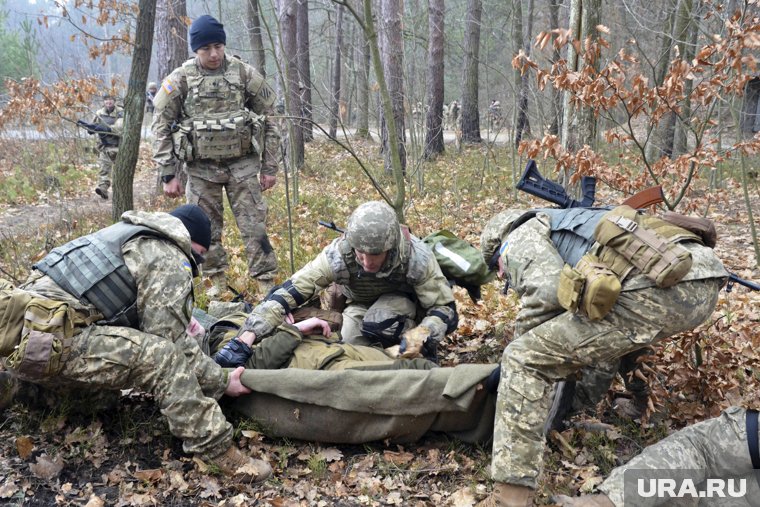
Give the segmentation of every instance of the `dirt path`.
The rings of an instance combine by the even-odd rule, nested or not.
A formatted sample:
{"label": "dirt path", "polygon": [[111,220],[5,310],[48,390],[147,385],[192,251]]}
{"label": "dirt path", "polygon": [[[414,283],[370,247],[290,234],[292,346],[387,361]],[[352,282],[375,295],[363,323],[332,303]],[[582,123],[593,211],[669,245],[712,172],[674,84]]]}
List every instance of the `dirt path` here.
{"label": "dirt path", "polygon": [[[13,238],[33,236],[37,234],[50,234],[50,231],[60,231],[66,228],[73,228],[81,217],[97,215],[109,216],[112,211],[112,199],[104,200],[97,196],[91,189],[87,187],[79,196],[62,198],[53,194],[36,203],[10,207],[0,211],[0,239],[4,240]],[[154,194],[154,173],[152,169],[143,169],[135,173],[133,188],[133,201],[136,209],[151,209],[157,198]]]}

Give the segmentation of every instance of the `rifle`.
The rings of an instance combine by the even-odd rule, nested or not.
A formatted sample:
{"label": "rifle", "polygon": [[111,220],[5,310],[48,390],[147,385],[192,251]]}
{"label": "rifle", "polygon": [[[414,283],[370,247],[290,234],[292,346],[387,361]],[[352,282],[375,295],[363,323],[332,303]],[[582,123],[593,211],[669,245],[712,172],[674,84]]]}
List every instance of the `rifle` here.
{"label": "rifle", "polygon": [[87,130],[88,134],[92,135],[96,133],[109,133],[112,131],[110,127],[104,125],[92,123],[88,123],[82,120],[77,120],[76,124],[81,127]]}
{"label": "rifle", "polygon": [[[563,208],[584,207],[592,207],[595,199],[595,188],[596,178],[589,176],[582,176],[581,183],[583,199],[579,201],[570,198],[566,193],[564,187],[557,183],[544,178],[538,170],[534,160],[530,160],[527,165],[522,176],[516,185],[517,189],[556,204]],[[629,197],[622,203],[636,209],[646,208],[663,201],[662,187],[658,185],[648,188]]]}
{"label": "rifle", "polygon": [[755,283],[741,278],[735,274],[729,272],[729,276],[727,284],[725,289],[727,293],[731,292],[735,283],[737,283],[750,289],[754,291],[760,291],[760,284]]}
{"label": "rifle", "polygon": [[342,234],[346,231],[345,230],[337,226],[334,222],[334,221],[327,222],[319,219],[318,224],[322,226],[335,231]]}
{"label": "rifle", "polygon": [[542,176],[538,170],[534,160],[529,160],[523,173],[520,179],[516,185],[517,189],[556,204],[563,208],[584,207],[591,207],[595,199],[595,190],[596,178],[589,176],[582,176],[581,181],[583,200],[581,201],[574,200],[567,195],[562,185],[544,178]]}

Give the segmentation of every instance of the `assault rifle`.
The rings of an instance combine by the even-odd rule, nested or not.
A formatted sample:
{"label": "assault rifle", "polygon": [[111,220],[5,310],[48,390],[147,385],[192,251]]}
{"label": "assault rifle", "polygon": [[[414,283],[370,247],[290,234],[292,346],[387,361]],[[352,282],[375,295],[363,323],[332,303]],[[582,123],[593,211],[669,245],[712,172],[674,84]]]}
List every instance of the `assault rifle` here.
{"label": "assault rifle", "polygon": [[318,224],[322,226],[335,231],[341,234],[342,234],[346,231],[345,230],[337,226],[334,222],[334,221],[327,222],[319,219]]}
{"label": "assault rifle", "polygon": [[106,125],[92,123],[88,123],[82,120],[77,120],[77,125],[87,130],[88,134],[92,135],[96,133],[102,134],[104,133],[108,133],[112,132],[111,128]]}
{"label": "assault rifle", "polygon": [[[581,177],[581,186],[583,190],[583,201],[578,201],[569,197],[562,186],[555,182],[543,178],[538,170],[534,160],[530,159],[521,178],[516,185],[516,188],[530,194],[556,204],[563,208],[582,207],[592,207],[595,199],[595,177],[586,176]],[[635,209],[645,208],[663,201],[662,186],[653,186],[627,198],[622,204]],[[734,274],[729,272],[729,277],[725,292],[731,292],[735,282],[754,291],[760,290],[760,284],[743,279]]]}

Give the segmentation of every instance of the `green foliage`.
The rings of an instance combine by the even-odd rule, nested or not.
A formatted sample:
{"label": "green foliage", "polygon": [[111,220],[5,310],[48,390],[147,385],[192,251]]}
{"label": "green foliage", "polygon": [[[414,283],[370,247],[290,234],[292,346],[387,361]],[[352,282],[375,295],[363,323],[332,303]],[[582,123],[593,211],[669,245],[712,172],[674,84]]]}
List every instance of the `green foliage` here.
{"label": "green foliage", "polygon": [[22,21],[19,28],[12,30],[7,30],[8,11],[4,9],[6,4],[6,0],[0,0],[0,46],[3,50],[3,56],[0,60],[0,93],[5,92],[5,79],[19,80],[24,77],[35,76],[39,74],[36,63],[36,59],[39,48],[36,31],[31,21],[27,20]]}

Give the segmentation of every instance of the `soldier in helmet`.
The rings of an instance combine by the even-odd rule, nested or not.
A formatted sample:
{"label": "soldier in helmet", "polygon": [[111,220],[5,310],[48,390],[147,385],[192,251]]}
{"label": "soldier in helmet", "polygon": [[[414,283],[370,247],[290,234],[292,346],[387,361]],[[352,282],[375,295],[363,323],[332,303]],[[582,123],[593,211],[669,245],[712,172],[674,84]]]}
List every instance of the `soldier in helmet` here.
{"label": "soldier in helmet", "polygon": [[347,305],[343,311],[342,338],[344,342],[359,345],[381,344],[384,348],[399,345],[406,357],[412,357],[421,351],[429,357],[434,357],[435,345],[456,328],[458,319],[452,292],[433,254],[420,240],[402,231],[394,210],[382,201],[372,201],[360,205],[350,216],[344,236],[336,239],[313,260],[297,272],[252,312],[241,331],[260,337],[271,333],[291,311],[314,297],[333,283],[337,283],[347,299]]}
{"label": "soldier in helmet", "polygon": [[158,90],[157,84],[154,82],[149,82],[146,93],[146,103],[145,101],[146,112],[152,114],[154,111],[155,107],[153,102]]}
{"label": "soldier in helmet", "polygon": [[98,160],[100,169],[98,183],[94,192],[103,199],[108,199],[110,184],[110,177],[113,165],[117,155],[121,136],[107,133],[112,132],[119,135],[123,128],[123,108],[116,106],[114,95],[106,94],[103,98],[103,107],[96,111],[92,124],[100,128],[98,132],[99,139],[98,150]]}
{"label": "soldier in helmet", "polygon": [[532,506],[537,481],[542,468],[545,423],[550,413],[552,384],[580,371],[585,367],[612,361],[673,335],[696,327],[711,315],[728,274],[711,248],[715,239],[658,218],[645,215],[627,206],[620,206],[611,210],[595,208],[546,209],[529,211],[507,210],[492,218],[483,231],[481,242],[484,258],[495,265],[520,297],[521,307],[515,322],[515,337],[504,350],[496,409],[491,474],[494,481],[493,493],[478,506]]}
{"label": "soldier in helmet", "polygon": [[187,201],[200,206],[210,216],[212,227],[212,239],[204,271],[214,284],[212,295],[226,289],[227,258],[221,242],[224,209],[223,198],[226,193],[246,250],[249,275],[256,279],[263,295],[273,286],[277,265],[276,256],[266,231],[267,204],[262,194],[276,184],[279,156],[279,136],[277,127],[270,119],[276,99],[274,92],[259,72],[239,59],[225,54],[226,36],[223,25],[211,16],[205,15],[193,21],[189,31],[191,48],[197,54],[165,78],[154,100],[155,112],[152,128],[154,136],[153,160],[158,165],[165,195],[176,197],[184,192],[176,173],[178,162],[187,162]]}

